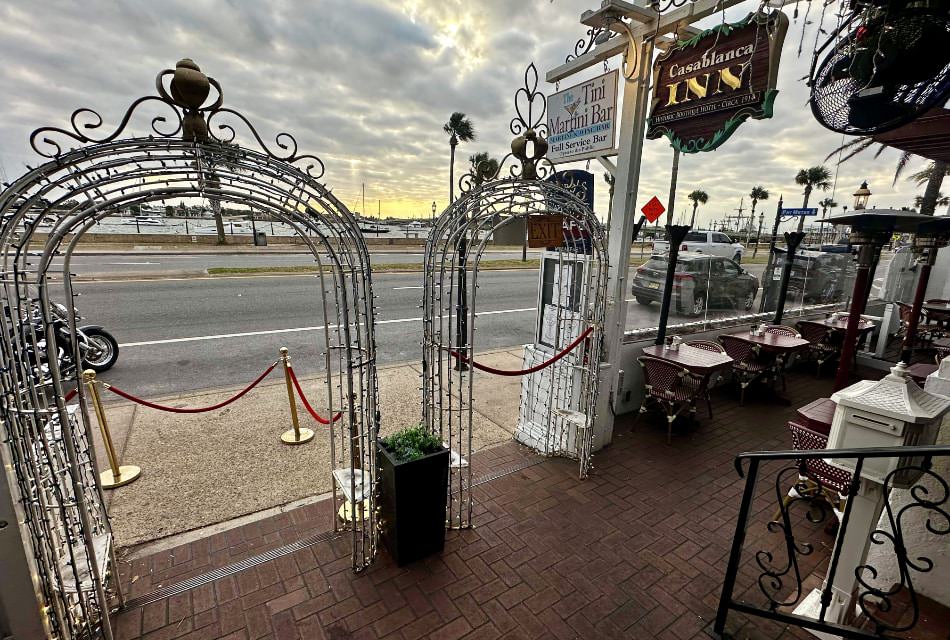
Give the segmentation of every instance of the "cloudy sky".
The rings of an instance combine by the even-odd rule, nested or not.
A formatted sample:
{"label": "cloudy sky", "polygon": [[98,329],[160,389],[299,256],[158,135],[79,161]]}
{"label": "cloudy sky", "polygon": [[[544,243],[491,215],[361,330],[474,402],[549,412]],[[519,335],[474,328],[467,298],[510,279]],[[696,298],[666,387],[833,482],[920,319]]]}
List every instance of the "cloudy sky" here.
{"label": "cloudy sky", "polygon": [[[358,211],[361,184],[365,184],[368,212],[375,214],[379,200],[383,215],[429,215],[433,199],[441,211],[448,199],[448,143],[441,127],[452,111],[463,111],[474,121],[478,141],[460,147],[456,176],[472,153],[483,150],[500,157],[509,149],[513,93],[520,85],[525,66],[533,60],[541,73],[562,63],[586,28],[579,24],[580,13],[599,4],[594,0],[473,1],[449,0],[300,0],[148,0],[61,2],[39,0],[29,3],[4,2],[0,9],[0,163],[9,181],[38,160],[27,144],[30,131],[40,125],[65,125],[72,110],[83,105],[99,110],[108,125],[118,121],[133,98],[153,93],[155,73],[188,56],[223,85],[226,105],[244,112],[268,141],[281,130],[294,133],[302,150],[321,156],[327,166],[326,181],[349,207]],[[792,22],[785,42],[774,119],[748,122],[718,151],[683,157],[680,165],[677,215],[687,210],[686,193],[700,187],[709,193],[710,202],[699,210],[705,222],[731,213],[754,184],[763,185],[774,197],[765,207],[770,213],[780,192],[787,204],[801,204],[801,189],[793,183],[797,169],[817,164],[842,141],[840,136],[822,128],[811,116],[801,78],[807,74],[819,16],[816,2],[807,27],[803,16]],[[903,178],[892,187],[893,167],[899,153],[890,149],[877,161],[869,154],[839,165],[835,200],[848,206],[860,181],[868,179],[876,207],[906,207],[921,190]],[[656,193],[665,201],[669,188],[670,146],[663,139],[646,142],[638,208]],[[596,161],[598,214],[606,214],[606,190]],[[751,0],[727,12],[728,19],[739,19],[757,6]],[[575,78],[581,80],[603,72],[599,66]],[[722,18],[715,16],[698,25],[710,26]],[[552,94],[555,87],[542,83],[543,90]],[[924,165],[917,160],[907,173]]]}

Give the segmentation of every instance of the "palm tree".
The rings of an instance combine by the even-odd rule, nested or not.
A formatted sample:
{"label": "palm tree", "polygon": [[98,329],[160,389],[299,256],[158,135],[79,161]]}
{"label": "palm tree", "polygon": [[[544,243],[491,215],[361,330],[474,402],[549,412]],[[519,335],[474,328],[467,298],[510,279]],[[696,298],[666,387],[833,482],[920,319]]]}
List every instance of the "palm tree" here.
{"label": "palm tree", "polygon": [[944,206],[941,201],[940,190],[944,177],[950,174],[950,163],[942,161],[933,161],[925,169],[914,174],[909,178],[919,185],[927,184],[920,204],[920,214],[933,215],[937,206]]}
{"label": "palm tree", "polygon": [[749,194],[752,201],[751,214],[752,218],[754,218],[758,201],[763,201],[769,199],[769,192],[759,185],[753,187]]}
{"label": "palm tree", "polygon": [[[935,206],[950,206],[950,196],[944,196],[941,192],[937,192],[936,197]],[[924,196],[916,196],[914,200],[915,207],[922,208],[924,200]]]}
{"label": "palm tree", "polygon": [[469,157],[471,166],[472,182],[474,186],[478,186],[494,178],[498,172],[499,168],[499,163],[497,159],[491,158],[487,152],[479,152]]}
{"label": "palm tree", "polygon": [[[943,178],[950,173],[950,163],[936,161],[930,163],[927,168],[911,176],[919,185],[925,183],[927,184],[920,208],[922,214],[932,215],[937,205],[936,196],[942,185]],[[854,139],[831,152],[825,159],[826,162],[833,156],[847,150],[848,154],[838,162],[839,164],[851,158],[874,145],[875,141],[869,136],[863,136]],[[910,152],[903,151],[899,157],[892,184],[895,184],[913,156]],[[881,144],[873,156],[878,158],[888,146]]]}
{"label": "palm tree", "polygon": [[[204,180],[205,186],[215,190],[220,189],[221,184],[219,169],[224,169],[231,172],[237,172],[240,167],[240,153],[238,144],[222,141],[216,141],[215,143],[202,146],[204,153],[201,157],[207,176]],[[221,209],[221,198],[216,195],[209,195],[208,198],[211,203],[216,229],[218,244],[227,244]]]}
{"label": "palm tree", "polygon": [[706,204],[708,201],[708,194],[702,190],[698,189],[693,191],[687,196],[693,203],[693,208],[690,226],[692,227],[695,223],[696,211],[699,204]]}
{"label": "palm tree", "polygon": [[[749,194],[752,202],[750,217],[750,233],[754,222],[756,207],[758,202],[766,200],[769,198],[769,192],[764,188],[762,186],[756,185],[751,190]],[[762,224],[764,217],[764,215],[760,221],[756,237],[756,245],[753,251],[753,257],[757,251],[758,244],[760,240]],[[747,238],[747,245],[748,243],[748,236]]]}
{"label": "palm tree", "polygon": [[829,197],[826,197],[818,203],[822,210],[822,217],[826,216],[828,209],[832,209],[837,207],[839,204]]}
{"label": "palm tree", "polygon": [[448,122],[444,124],[443,131],[449,135],[450,153],[450,205],[454,200],[454,164],[455,152],[457,145],[461,142],[469,142],[475,140],[476,136],[471,122],[463,112],[453,112]]}
{"label": "palm tree", "polygon": [[[831,185],[831,175],[829,170],[823,166],[814,166],[809,168],[799,170],[794,182],[805,187],[803,191],[804,196],[802,208],[807,208],[809,198],[814,188],[817,188],[823,191],[827,191]],[[797,232],[802,232],[804,224],[804,216],[800,216]]]}

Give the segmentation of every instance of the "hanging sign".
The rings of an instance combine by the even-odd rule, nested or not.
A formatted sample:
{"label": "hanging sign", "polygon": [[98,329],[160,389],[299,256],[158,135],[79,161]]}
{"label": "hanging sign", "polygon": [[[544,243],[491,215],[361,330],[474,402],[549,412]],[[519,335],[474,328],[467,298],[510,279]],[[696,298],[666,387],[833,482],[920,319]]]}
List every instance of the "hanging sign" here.
{"label": "hanging sign", "polygon": [[658,198],[655,196],[641,208],[641,211],[648,220],[651,223],[656,221],[666,210]]}
{"label": "hanging sign", "polygon": [[805,216],[817,216],[818,210],[817,208],[781,208],[781,216],[794,216],[798,217]]}
{"label": "hanging sign", "polygon": [[540,215],[528,217],[528,248],[537,248],[558,247],[562,245],[564,240],[563,231],[563,216],[559,215]]}
{"label": "hanging sign", "polygon": [[[588,171],[582,170],[564,170],[553,172],[546,180],[558,184],[570,191],[581,200],[592,210],[594,206],[594,189],[595,185],[594,174]],[[550,203],[549,208],[553,208]]]}
{"label": "hanging sign", "polygon": [[618,70],[614,70],[554,94],[547,99],[548,160],[554,163],[571,161],[600,156],[617,155],[614,149],[618,76]]}
{"label": "hanging sign", "polygon": [[772,116],[778,65],[789,18],[779,10],[767,15],[762,13],[751,14],[739,23],[717,25],[688,40],[679,42],[657,58],[654,68],[654,87],[646,137],[652,139],[666,135],[674,147],[684,154],[717,149],[747,118],[764,119]]}

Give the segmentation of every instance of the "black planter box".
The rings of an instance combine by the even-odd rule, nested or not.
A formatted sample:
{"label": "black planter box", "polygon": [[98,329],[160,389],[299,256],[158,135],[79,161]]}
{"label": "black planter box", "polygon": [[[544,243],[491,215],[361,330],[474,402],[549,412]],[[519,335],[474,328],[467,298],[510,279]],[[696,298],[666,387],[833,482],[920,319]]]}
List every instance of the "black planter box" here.
{"label": "black planter box", "polygon": [[443,550],[445,538],[445,515],[450,451],[445,449],[408,462],[396,462],[388,450],[379,444],[378,455],[380,495],[379,499],[382,540],[399,567]]}

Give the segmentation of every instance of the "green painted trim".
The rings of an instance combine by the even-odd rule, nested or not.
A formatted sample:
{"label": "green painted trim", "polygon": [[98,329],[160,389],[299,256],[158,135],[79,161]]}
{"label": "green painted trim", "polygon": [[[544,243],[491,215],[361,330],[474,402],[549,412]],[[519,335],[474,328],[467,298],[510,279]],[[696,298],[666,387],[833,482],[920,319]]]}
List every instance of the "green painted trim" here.
{"label": "green painted trim", "polygon": [[686,48],[695,47],[700,41],[708,36],[721,32],[721,35],[727,36],[733,31],[747,26],[751,20],[755,17],[756,13],[749,13],[745,18],[735,23],[722,23],[711,28],[705,30],[690,39],[678,41],[674,48],[681,50]]}

